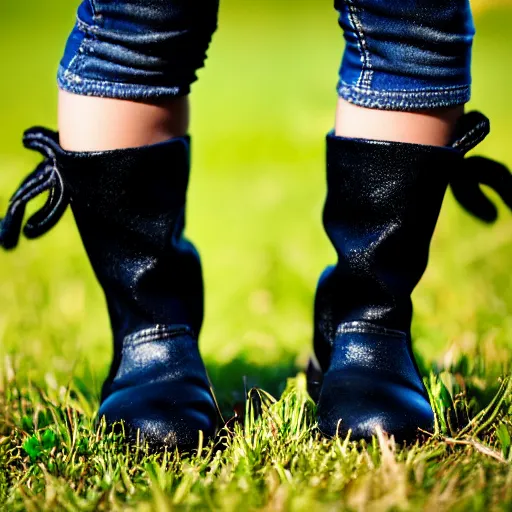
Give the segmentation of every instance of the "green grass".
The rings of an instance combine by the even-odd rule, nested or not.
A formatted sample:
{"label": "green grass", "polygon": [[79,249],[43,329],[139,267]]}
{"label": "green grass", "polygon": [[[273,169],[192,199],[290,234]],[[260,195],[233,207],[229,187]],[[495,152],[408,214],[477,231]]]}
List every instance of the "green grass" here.
{"label": "green grass", "polygon": [[[202,250],[207,288],[207,311],[201,346],[225,417],[245,399],[244,386],[258,386],[264,415],[253,419],[251,401],[246,404],[249,414],[224,433],[223,448],[207,444],[196,455],[148,454],[142,448],[130,450],[94,424],[100,386],[111,356],[106,310],[69,214],[53,232],[36,242],[23,242],[17,251],[0,257],[0,510],[160,510],[182,509],[271,510],[504,510],[512,508],[512,393],[511,389],[512,335],[512,216],[502,208],[500,220],[490,228],[469,217],[448,196],[433,243],[430,267],[415,294],[414,342],[438,415],[438,433],[426,445],[402,449],[380,435],[371,446],[319,438],[301,372],[310,353],[312,299],[317,276],[335,257],[321,229],[320,216],[324,194],[323,135],[332,126],[336,72],[343,44],[330,3],[317,8],[313,2],[297,1],[291,10],[285,1],[223,1],[221,28],[212,45],[209,62],[194,90],[194,170],[190,196],[188,233]],[[4,72],[0,85],[0,212],[4,211],[10,193],[38,159],[20,148],[21,131],[32,124],[56,125],[54,76],[63,41],[73,21],[73,2],[24,1],[0,3],[0,63]],[[499,8],[479,14],[475,61],[475,84],[472,105],[490,116],[494,131],[478,152],[512,165],[510,142],[510,33],[512,10]]]}

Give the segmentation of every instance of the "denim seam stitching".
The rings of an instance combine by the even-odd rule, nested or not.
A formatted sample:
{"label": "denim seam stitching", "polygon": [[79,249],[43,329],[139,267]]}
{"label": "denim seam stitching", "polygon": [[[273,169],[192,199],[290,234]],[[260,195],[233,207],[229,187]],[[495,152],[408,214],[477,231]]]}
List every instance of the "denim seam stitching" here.
{"label": "denim seam stitching", "polygon": [[79,76],[84,66],[84,54],[86,49],[91,49],[92,40],[91,36],[94,37],[97,30],[97,28],[86,23],[77,16],[76,17],[76,26],[83,34],[83,38],[78,48],[75,56],[71,60],[67,68],[60,68],[63,70],[62,77],[63,79],[68,80],[75,85],[82,83],[83,79]]}
{"label": "denim seam stitching", "polygon": [[76,84],[83,82],[79,74],[84,66],[83,61],[85,45],[86,45],[86,35],[84,38],[80,44],[76,54],[73,58],[69,65],[67,70],[65,70],[64,75],[66,79],[69,79]]}
{"label": "denim seam stitching", "polygon": [[371,86],[373,74],[370,54],[368,50],[368,45],[363,30],[362,24],[360,20],[357,16],[362,11],[355,5],[354,0],[346,0],[346,4],[348,8],[349,12],[348,16],[352,27],[357,36],[358,44],[361,60],[361,72],[356,84],[357,87],[370,88]]}
{"label": "denim seam stitching", "polygon": [[366,88],[362,88],[344,81],[340,81],[341,86],[340,89],[345,88],[352,90],[358,93],[364,94],[369,96],[373,95],[384,96],[401,96],[408,95],[422,97],[420,96],[441,95],[453,92],[464,92],[470,89],[470,85],[444,87],[440,87],[433,89],[399,89],[386,91],[370,90]]}
{"label": "denim seam stitching", "polygon": [[170,96],[178,96],[185,89],[185,85],[167,86],[150,86],[143,84],[133,84],[121,82],[103,81],[86,78],[81,77],[72,71],[61,66],[59,69],[58,78],[59,84],[63,89],[73,93],[80,94],[93,95],[97,92],[99,96],[119,98],[144,98]]}
{"label": "denim seam stitching", "polygon": [[[62,68],[64,70],[63,74],[64,78],[68,79],[72,82],[77,83],[81,83],[81,78],[74,71],[78,72],[80,68],[79,63],[79,59],[83,54],[83,50],[84,42],[86,38],[86,34],[84,32],[84,37],[81,42],[75,54],[69,63],[66,69]],[[79,26],[80,20],[77,15],[77,26]]]}
{"label": "denim seam stitching", "polygon": [[93,16],[94,17],[92,18],[96,20],[100,18],[100,16],[98,13],[97,7],[95,4],[95,0],[89,0],[89,4],[91,8]]}
{"label": "denim seam stitching", "polygon": [[350,87],[338,86],[338,95],[342,98],[351,103],[368,108],[408,111],[425,109],[430,108],[449,107],[466,103],[470,98],[471,87],[458,90],[437,92],[433,91],[410,93],[399,93],[387,94],[386,91],[357,91]]}
{"label": "denim seam stitching", "polygon": [[77,16],[76,21],[77,19],[77,28],[82,31],[85,35],[96,35],[100,28],[94,25],[90,25],[82,20]]}

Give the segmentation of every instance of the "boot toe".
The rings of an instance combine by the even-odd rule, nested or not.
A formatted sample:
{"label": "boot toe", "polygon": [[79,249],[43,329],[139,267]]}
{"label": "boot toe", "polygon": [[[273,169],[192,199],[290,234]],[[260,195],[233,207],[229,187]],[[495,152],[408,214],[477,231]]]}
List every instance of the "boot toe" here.
{"label": "boot toe", "polygon": [[204,389],[187,386],[166,386],[151,384],[115,391],[105,400],[100,409],[99,414],[100,418],[104,417],[108,426],[122,425],[128,440],[132,442],[139,441],[158,448],[165,447],[183,450],[197,448],[201,431],[205,440],[211,439],[215,434],[217,426],[217,409],[212,395]]}
{"label": "boot toe", "polygon": [[318,405],[318,422],[320,431],[329,437],[346,436],[350,431],[352,440],[370,440],[379,429],[394,437],[397,442],[414,442],[421,434],[421,430],[431,432],[434,425],[434,416],[430,403],[424,394],[404,383],[373,379],[366,376],[346,376],[338,379],[327,378],[323,386]]}

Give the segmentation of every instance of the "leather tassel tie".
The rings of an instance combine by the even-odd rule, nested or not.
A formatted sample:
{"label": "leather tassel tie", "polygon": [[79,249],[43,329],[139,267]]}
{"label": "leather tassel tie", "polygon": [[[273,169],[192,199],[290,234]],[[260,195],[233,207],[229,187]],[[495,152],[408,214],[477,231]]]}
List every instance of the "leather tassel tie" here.
{"label": "leather tassel tie", "polygon": [[[505,204],[512,210],[512,175],[506,166],[493,160],[479,156],[473,156],[464,159],[461,166],[454,171],[450,179],[450,185],[454,196],[461,206],[470,213],[484,222],[491,223],[497,219],[498,215],[497,208],[481,189],[481,185],[488,186],[499,195]],[[455,137],[451,147],[456,149],[464,155],[485,139],[490,132],[490,122],[488,118],[479,112],[473,111],[462,116],[455,129]]]}
{"label": "leather tassel tie", "polygon": [[[58,137],[56,133],[44,128],[36,127],[24,132],[23,143],[26,148],[40,152],[45,158],[37,167],[22,183],[10,200],[6,216],[0,220],[0,246],[6,249],[12,249],[17,246],[22,229],[25,236],[31,240],[44,234],[57,224],[64,213],[69,203],[69,198],[66,193],[65,186],[57,166],[57,154],[62,151],[58,143]],[[43,207],[30,217],[23,227],[23,221],[27,204],[33,199],[45,192],[49,192],[47,200]]]}
{"label": "leather tassel tie", "polygon": [[[26,148],[40,152],[45,158],[37,167],[22,183],[10,200],[6,216],[0,220],[0,246],[6,249],[12,249],[17,246],[22,229],[26,238],[33,239],[43,235],[59,222],[69,203],[69,197],[66,192],[63,180],[58,168],[57,155],[62,152],[58,142],[58,135],[48,129],[37,127],[26,131],[22,142]],[[494,222],[498,215],[497,208],[481,189],[480,185],[486,185],[496,192],[512,211],[512,175],[506,166],[484,157],[475,156],[463,159],[463,164],[453,174],[450,183],[454,196],[464,209],[486,223]],[[477,112],[471,112],[462,118],[457,130],[461,135],[451,146],[465,154],[486,137],[490,130],[489,119]],[[23,221],[27,204],[33,199],[46,191],[50,193],[43,207],[30,217],[23,227]]]}
{"label": "leather tassel tie", "polygon": [[487,223],[493,223],[498,218],[498,210],[494,204],[481,189],[481,185],[488,186],[499,195],[508,208],[512,210],[512,175],[505,165],[481,156],[473,156],[465,159],[460,171],[455,174],[450,183],[453,195],[462,207],[474,216]]}

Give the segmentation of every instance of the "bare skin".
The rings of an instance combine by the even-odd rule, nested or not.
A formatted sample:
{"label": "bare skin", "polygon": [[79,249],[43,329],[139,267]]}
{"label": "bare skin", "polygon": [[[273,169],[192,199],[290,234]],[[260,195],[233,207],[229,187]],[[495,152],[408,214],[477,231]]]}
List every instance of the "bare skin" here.
{"label": "bare skin", "polygon": [[115,99],[76,95],[59,90],[59,122],[60,142],[63,149],[71,151],[100,151],[136,147],[153,144],[186,134],[189,126],[189,106],[188,97],[150,101],[146,103]]}
{"label": "bare skin", "polygon": [[[66,150],[75,151],[100,151],[136,147],[153,144],[186,134],[189,126],[189,104],[188,97],[183,97],[143,103],[125,100],[76,95],[63,91],[59,91],[59,126],[61,147]],[[450,142],[455,124],[464,111],[464,106],[447,109],[438,109],[420,112],[400,112],[362,108],[339,98],[336,115],[336,134],[340,136],[441,146],[445,146]]]}
{"label": "bare skin", "polygon": [[404,112],[369,109],[354,105],[340,98],[337,106],[335,135],[352,138],[362,138],[376,140],[382,140],[440,146],[444,146],[450,143],[456,122],[464,112],[464,105],[446,109],[437,109],[419,112]]}

